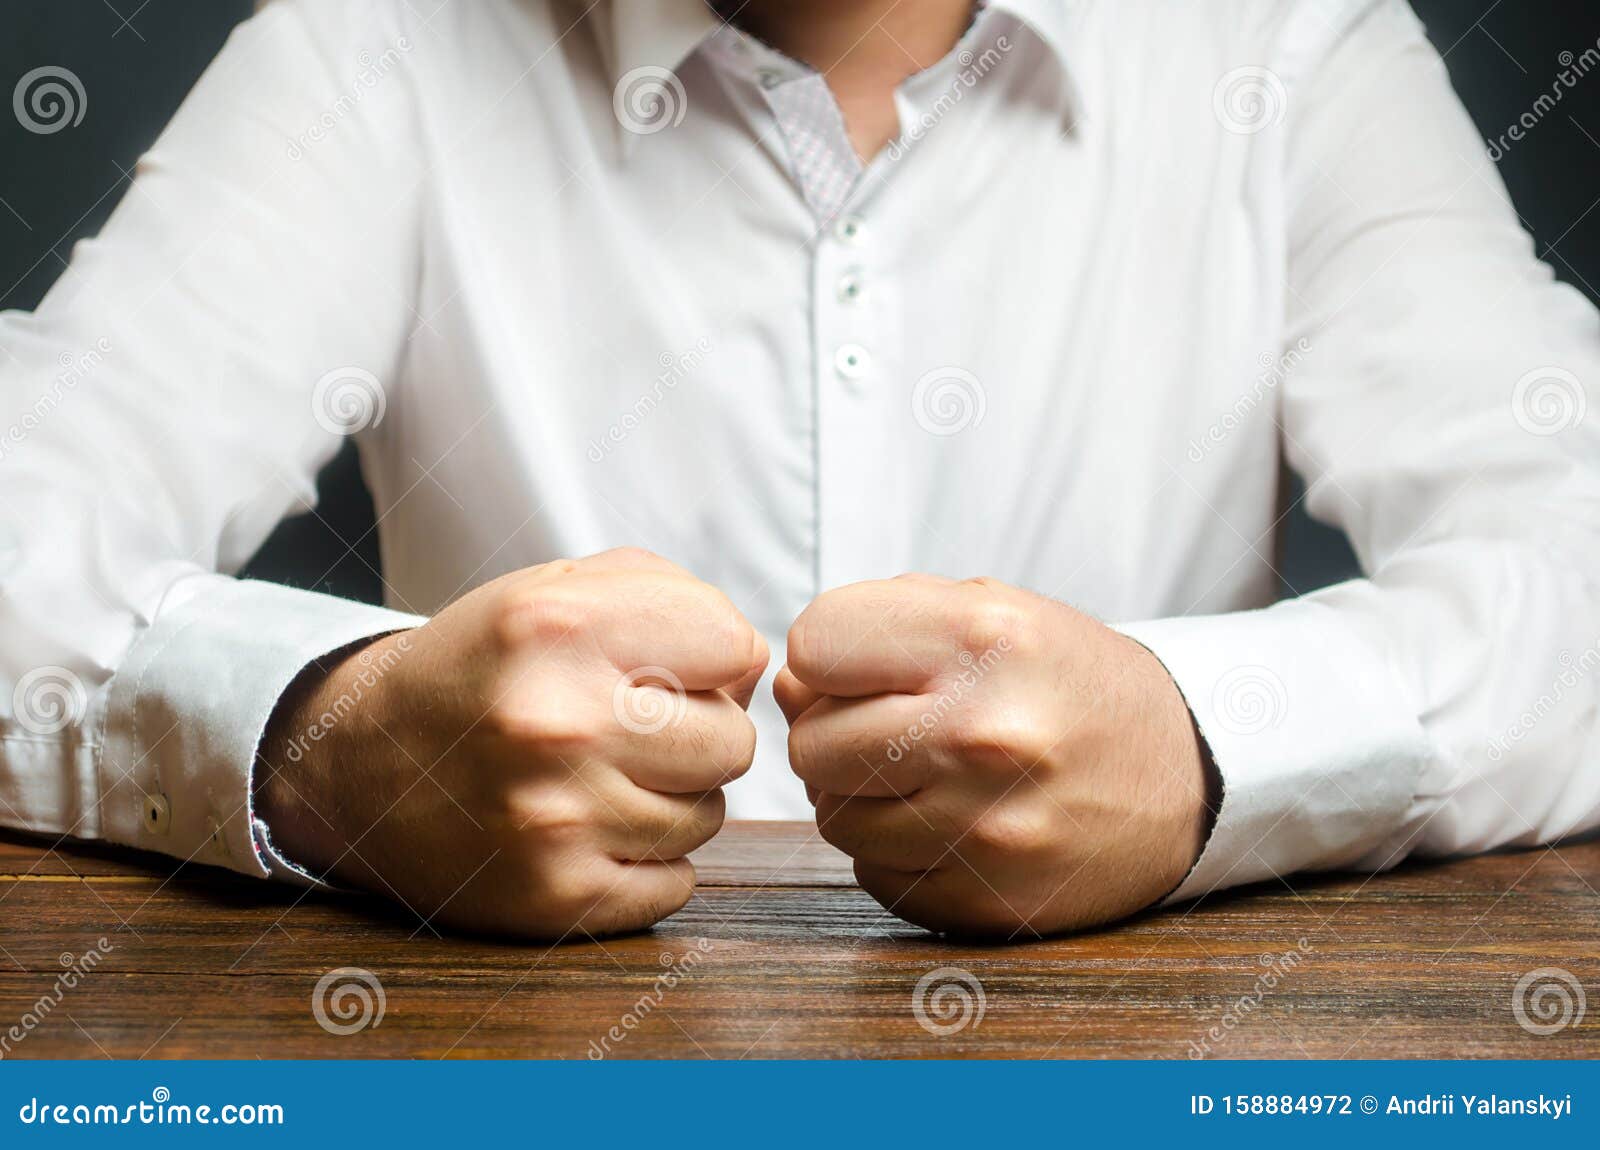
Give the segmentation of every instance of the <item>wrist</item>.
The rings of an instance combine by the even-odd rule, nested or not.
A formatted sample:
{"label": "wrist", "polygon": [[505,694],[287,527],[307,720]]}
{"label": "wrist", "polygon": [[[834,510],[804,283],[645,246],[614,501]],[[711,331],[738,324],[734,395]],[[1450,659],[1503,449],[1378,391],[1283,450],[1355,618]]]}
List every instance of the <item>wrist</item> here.
{"label": "wrist", "polygon": [[1145,670],[1146,691],[1152,702],[1148,719],[1154,732],[1152,763],[1161,776],[1153,794],[1166,796],[1167,842],[1171,844],[1161,878],[1158,902],[1180,886],[1197,863],[1212,832],[1221,800],[1221,781],[1209,747],[1179,687],[1157,655],[1135,640],[1124,636]]}
{"label": "wrist", "polygon": [[344,784],[353,776],[359,778],[363,733],[381,725],[376,713],[381,703],[377,682],[406,631],[364,640],[308,663],[280,697],[261,738],[251,787],[256,816],[267,824],[276,847],[290,861],[318,875],[349,869],[341,866],[351,838],[341,823],[353,815]]}

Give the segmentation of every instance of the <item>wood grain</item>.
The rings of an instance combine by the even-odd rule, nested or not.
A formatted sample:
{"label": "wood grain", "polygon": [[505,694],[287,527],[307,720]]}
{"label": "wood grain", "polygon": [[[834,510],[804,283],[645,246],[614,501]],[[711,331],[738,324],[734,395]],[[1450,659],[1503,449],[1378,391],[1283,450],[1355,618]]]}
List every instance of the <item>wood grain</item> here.
{"label": "wood grain", "polygon": [[[51,999],[42,1019],[0,1051],[8,1057],[673,1057],[1265,1057],[1600,1057],[1600,842],[1402,869],[1386,876],[1343,876],[1276,884],[1146,915],[1101,932],[1011,946],[952,944],[898,922],[854,886],[848,862],[803,824],[734,823],[696,857],[703,885],[690,905],[649,933],[613,940],[536,947],[439,935],[404,910],[345,895],[312,895],[162,858],[51,840],[0,837],[0,1035]],[[328,1034],[311,1011],[317,980],[339,966],[369,969],[383,985],[383,1019],[351,1035]],[[1513,1008],[1514,987],[1529,971],[1560,967],[1587,990],[1587,1017],[1546,1037],[1524,1028]],[[919,978],[952,967],[981,985],[983,1012],[943,1035],[936,1006],[956,1003],[956,975],[939,975],[952,989],[925,1002],[926,1028],[912,1005]],[[104,938],[110,953],[55,1003],[58,976]]]}

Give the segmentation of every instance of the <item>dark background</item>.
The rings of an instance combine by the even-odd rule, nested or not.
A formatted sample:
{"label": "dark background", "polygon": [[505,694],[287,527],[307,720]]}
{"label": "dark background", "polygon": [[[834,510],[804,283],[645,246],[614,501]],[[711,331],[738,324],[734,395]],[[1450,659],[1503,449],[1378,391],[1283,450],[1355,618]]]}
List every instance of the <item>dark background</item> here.
{"label": "dark background", "polygon": [[[6,0],[0,20],[0,95],[8,98],[22,74],[45,63],[67,67],[80,78],[88,94],[87,114],[78,126],[47,136],[25,132],[6,106],[0,111],[0,309],[31,309],[61,272],[75,240],[96,233],[126,189],[135,158],[150,145],[235,23],[250,15],[251,0]],[[1577,56],[1600,41],[1600,4],[1590,0],[1412,0],[1484,137],[1497,137],[1554,84],[1564,52]],[[1540,253],[1557,274],[1600,302],[1600,70],[1593,70],[1500,162],[1500,170]],[[371,504],[360,479],[351,444],[322,474],[319,513],[284,521],[251,564],[246,574],[372,601],[382,598]],[[1356,567],[1342,536],[1294,512],[1287,525],[1282,573],[1285,586],[1305,590],[1348,576]]]}

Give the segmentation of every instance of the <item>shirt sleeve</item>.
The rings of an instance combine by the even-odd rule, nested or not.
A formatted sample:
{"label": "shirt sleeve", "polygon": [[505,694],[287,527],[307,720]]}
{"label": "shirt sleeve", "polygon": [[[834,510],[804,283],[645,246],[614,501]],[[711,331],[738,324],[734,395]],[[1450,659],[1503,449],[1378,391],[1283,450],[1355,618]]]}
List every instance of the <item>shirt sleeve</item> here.
{"label": "shirt sleeve", "polygon": [[250,808],[252,766],[264,725],[284,688],[309,661],[357,640],[417,624],[417,616],[231,577],[284,514],[313,503],[315,474],[347,434],[381,437],[386,395],[408,332],[417,259],[414,124],[407,72],[415,46],[382,5],[291,1],[275,4],[236,31],[137,171],[101,236],[82,245],[36,312],[0,315],[0,825],[49,834],[106,839],[259,875],[293,875]]}
{"label": "shirt sleeve", "polygon": [[1587,408],[1600,372],[1600,327],[1593,307],[1538,260],[1489,158],[1415,18],[1400,0],[1305,7],[1286,33],[1281,77],[1288,108],[1280,133],[1259,141],[1285,170],[1286,344],[1303,350],[1279,387],[1282,439],[1289,463],[1306,479],[1309,514],[1347,532],[1366,576],[1255,612],[1130,624],[1121,629],[1151,649],[1174,676],[1212,750],[1223,786],[1222,808],[1202,857],[1172,899],[1310,868],[1386,869],[1413,852],[1444,855],[1550,842],[1600,824],[1600,421]]}

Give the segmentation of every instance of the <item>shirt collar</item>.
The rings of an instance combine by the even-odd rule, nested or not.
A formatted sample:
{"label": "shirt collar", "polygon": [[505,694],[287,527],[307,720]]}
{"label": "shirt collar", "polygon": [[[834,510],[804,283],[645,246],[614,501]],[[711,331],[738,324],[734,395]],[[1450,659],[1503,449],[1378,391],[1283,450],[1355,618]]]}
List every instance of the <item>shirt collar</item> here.
{"label": "shirt collar", "polygon": [[610,0],[607,21],[609,25],[611,81],[614,86],[630,73],[643,69],[663,69],[674,72],[703,40],[723,23],[704,0]]}
{"label": "shirt collar", "polygon": [[1070,73],[1073,57],[1070,47],[1070,30],[1079,0],[981,0],[983,6],[1009,13],[1035,33],[1051,50],[1064,73]]}
{"label": "shirt collar", "polygon": [[[659,79],[665,73],[675,73],[685,60],[724,23],[705,0],[608,0],[609,62],[613,94],[619,92],[626,81]],[[1070,83],[1070,31],[1078,0],[979,0],[979,6],[1007,12],[1037,35],[1049,47]],[[628,150],[636,133],[622,132],[624,150]]]}

